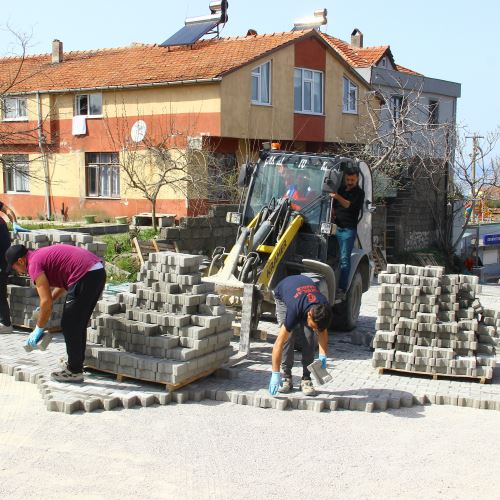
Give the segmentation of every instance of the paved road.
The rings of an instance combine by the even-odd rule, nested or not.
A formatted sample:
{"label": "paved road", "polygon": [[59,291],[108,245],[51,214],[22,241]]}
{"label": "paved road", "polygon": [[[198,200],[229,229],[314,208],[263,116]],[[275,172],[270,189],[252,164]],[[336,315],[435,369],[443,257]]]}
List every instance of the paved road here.
{"label": "paved road", "polygon": [[189,499],[250,498],[447,498],[497,498],[500,485],[498,446],[500,439],[498,412],[452,407],[419,407],[381,413],[345,412],[324,413],[264,410],[227,403],[218,404],[214,402],[74,415],[47,412],[33,384],[14,382],[11,377],[0,375],[0,498],[183,498]]}
{"label": "paved road", "polygon": [[[444,406],[421,406],[377,413],[343,411],[320,413],[305,411],[275,411],[212,401],[107,412],[80,413],[69,415],[47,411],[36,387],[0,373],[0,498],[67,498],[71,496],[91,498],[260,498],[411,498],[498,498],[500,485],[498,444],[500,440],[499,412]],[[484,287],[483,302],[493,306],[498,299],[498,287]],[[362,311],[368,316],[373,301],[367,300]]]}

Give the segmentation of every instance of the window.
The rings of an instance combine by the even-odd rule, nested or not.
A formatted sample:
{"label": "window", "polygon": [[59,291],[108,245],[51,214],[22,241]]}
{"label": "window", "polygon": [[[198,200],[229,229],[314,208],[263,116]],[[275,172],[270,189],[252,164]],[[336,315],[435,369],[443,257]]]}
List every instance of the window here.
{"label": "window", "polygon": [[10,98],[4,98],[3,103],[3,120],[27,120],[27,98],[8,97]]}
{"label": "window", "polygon": [[75,115],[94,116],[98,116],[102,115],[102,94],[98,93],[99,94],[80,94],[76,96],[75,103]]}
{"label": "window", "polygon": [[251,74],[252,82],[252,104],[271,105],[271,94],[270,90],[271,76],[271,62],[268,62],[253,69]]}
{"label": "window", "polygon": [[17,193],[20,192],[29,192],[29,159],[28,155],[4,155],[2,159],[4,176],[4,191]]}
{"label": "window", "polygon": [[439,124],[439,101],[435,100],[429,100],[429,104],[428,108],[429,112],[428,117],[428,125],[432,127],[433,126],[435,126]]}
{"label": "window", "polygon": [[295,68],[294,77],[294,107],[295,111],[300,113],[319,114],[323,114],[323,72],[305,69]]}
{"label": "window", "polygon": [[357,85],[347,78],[343,76],[343,112],[357,114],[357,107],[358,89]]}
{"label": "window", "polygon": [[391,98],[391,112],[394,126],[402,123],[404,117],[402,116],[404,109],[404,100],[403,96],[397,95],[393,95]]}
{"label": "window", "polygon": [[86,195],[89,197],[120,198],[120,182],[119,177],[120,171],[118,157],[118,153],[86,153]]}

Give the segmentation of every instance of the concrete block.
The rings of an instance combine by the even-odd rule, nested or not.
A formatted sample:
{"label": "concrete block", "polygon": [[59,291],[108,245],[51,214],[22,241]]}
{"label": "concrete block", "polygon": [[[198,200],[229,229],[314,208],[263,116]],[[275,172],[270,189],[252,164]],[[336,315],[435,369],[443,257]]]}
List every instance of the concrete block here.
{"label": "concrete block", "polygon": [[307,367],[315,379],[318,384],[322,385],[331,381],[333,376],[329,373],[327,369],[322,368],[322,363],[320,360],[316,360]]}

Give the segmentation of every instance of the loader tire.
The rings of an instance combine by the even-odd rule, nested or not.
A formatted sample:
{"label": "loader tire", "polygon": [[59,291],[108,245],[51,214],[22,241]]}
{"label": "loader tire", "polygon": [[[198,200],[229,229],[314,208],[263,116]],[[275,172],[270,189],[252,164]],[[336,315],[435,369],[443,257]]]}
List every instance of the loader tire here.
{"label": "loader tire", "polygon": [[358,320],[361,304],[361,300],[363,292],[362,278],[360,272],[356,271],[347,294],[346,298],[342,303],[338,304],[333,307],[333,314],[332,327],[334,330],[347,331],[353,330],[356,326]]}

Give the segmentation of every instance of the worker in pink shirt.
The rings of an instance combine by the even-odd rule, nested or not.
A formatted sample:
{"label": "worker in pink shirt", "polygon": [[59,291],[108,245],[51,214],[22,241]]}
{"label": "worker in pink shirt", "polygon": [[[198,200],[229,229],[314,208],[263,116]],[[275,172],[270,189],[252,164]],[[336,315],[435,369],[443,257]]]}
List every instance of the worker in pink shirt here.
{"label": "worker in pink shirt", "polygon": [[102,260],[87,250],[69,245],[58,244],[32,251],[21,245],[13,245],[6,252],[7,271],[13,270],[20,274],[28,274],[35,284],[40,300],[40,310],[36,327],[28,338],[27,344],[35,349],[43,337],[46,323],[50,320],[53,302],[67,290],[61,322],[68,358],[65,368],[50,375],[54,381],[79,383],[83,381],[83,366],[86,348],[87,328],[91,315],[106,283],[106,275]]}

